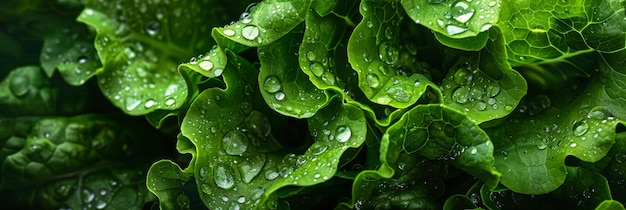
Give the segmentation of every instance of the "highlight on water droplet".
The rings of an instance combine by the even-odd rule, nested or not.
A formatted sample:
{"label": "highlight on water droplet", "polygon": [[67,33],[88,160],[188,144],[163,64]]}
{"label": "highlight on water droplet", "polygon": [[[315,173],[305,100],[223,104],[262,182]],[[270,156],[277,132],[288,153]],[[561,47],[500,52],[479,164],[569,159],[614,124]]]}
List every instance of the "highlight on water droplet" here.
{"label": "highlight on water droplet", "polygon": [[450,24],[445,27],[445,30],[448,35],[455,35],[460,34],[469,30],[470,29],[466,27],[462,27]]}
{"label": "highlight on water droplet", "polygon": [[152,100],[153,99],[148,99],[145,103],[145,105],[144,103],[145,108],[150,108],[156,104],[156,101]]}
{"label": "highlight on water droplet", "polygon": [[279,100],[280,101],[284,99],[285,97],[285,93],[281,92],[276,92],[274,96],[276,100]]}
{"label": "highlight on water droplet", "polygon": [[461,23],[465,23],[469,21],[473,16],[475,12],[476,11],[472,8],[471,8],[469,3],[465,1],[461,0],[462,1],[458,1],[452,5],[451,12],[452,17],[457,21]]}
{"label": "highlight on water droplet", "polygon": [[589,127],[588,123],[584,120],[580,121],[576,121],[573,125],[573,134],[576,136],[581,136],[585,134],[589,129]]}
{"label": "highlight on water droplet", "polygon": [[202,61],[198,64],[200,68],[207,71],[212,69],[213,67],[213,63],[211,61],[207,61],[206,60]]}
{"label": "highlight on water droplet", "polygon": [[229,189],[234,185],[235,177],[235,173],[232,167],[228,165],[226,165],[222,163],[217,163],[213,170],[213,178],[216,185],[221,188],[225,189]]}
{"label": "highlight on water droplet", "polygon": [[453,92],[452,97],[453,100],[458,103],[461,104],[467,103],[469,101],[470,89],[465,86],[461,86]]}
{"label": "highlight on water droplet", "polygon": [[233,155],[241,155],[247,150],[248,144],[248,139],[245,134],[240,131],[236,130],[233,130],[224,135],[222,139],[222,147],[226,154]]}
{"label": "highlight on water droplet", "polygon": [[232,36],[235,35],[235,31],[231,29],[226,29],[223,31],[224,35],[228,36]]}
{"label": "highlight on water droplet", "polygon": [[312,62],[310,65],[310,69],[311,71],[314,75],[319,77],[320,76],[324,73],[324,66],[320,63],[316,62]]}
{"label": "highlight on water droplet", "polygon": [[372,88],[376,88],[380,86],[380,83],[378,75],[374,74],[367,74],[366,79],[366,83]]}

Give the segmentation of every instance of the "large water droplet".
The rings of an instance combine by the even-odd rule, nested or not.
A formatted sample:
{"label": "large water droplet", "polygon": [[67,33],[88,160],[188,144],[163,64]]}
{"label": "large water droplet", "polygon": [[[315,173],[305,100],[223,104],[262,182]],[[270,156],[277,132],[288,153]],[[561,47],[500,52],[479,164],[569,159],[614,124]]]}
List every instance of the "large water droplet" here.
{"label": "large water droplet", "polygon": [[345,142],[349,140],[351,136],[351,130],[349,127],[345,126],[339,126],[336,131],[336,135],[335,139],[340,142]]}
{"label": "large water droplet", "polygon": [[243,154],[246,150],[248,146],[248,139],[245,134],[240,131],[235,130],[228,132],[222,139],[222,146],[225,152],[230,155],[239,155]]}
{"label": "large water droplet", "polygon": [[242,29],[242,36],[247,39],[249,40],[253,40],[258,37],[259,33],[259,31],[258,27],[254,26],[247,26],[243,28]]}
{"label": "large water droplet", "polygon": [[367,84],[372,88],[376,88],[379,87],[380,83],[378,75],[374,74],[367,74],[366,79]]}
{"label": "large water droplet", "polygon": [[211,70],[213,67],[214,66],[212,62],[210,61],[208,61],[204,60],[206,61],[202,61],[198,64],[200,68],[206,71]]}
{"label": "large water droplet", "polygon": [[392,65],[396,63],[399,57],[399,52],[397,48],[390,43],[392,42],[383,42],[383,43],[379,45],[379,58],[384,62],[388,64]]}
{"label": "large water droplet", "polygon": [[486,88],[487,94],[489,97],[493,97],[497,96],[500,92],[501,90],[500,86],[496,83],[495,82],[492,82],[488,83]]}
{"label": "large water droplet", "polygon": [[582,120],[584,121],[578,121],[574,123],[573,128],[573,134],[576,136],[581,136],[585,134],[589,129],[589,126],[587,122],[586,124],[586,121]]}
{"label": "large water droplet", "polygon": [[156,102],[154,100],[150,99],[148,99],[145,103],[145,105],[144,103],[145,108],[150,108],[156,104]]}
{"label": "large water droplet", "polygon": [[77,63],[79,64],[83,64],[88,62],[88,60],[87,56],[82,55],[77,58]]}
{"label": "large water droplet", "polygon": [[131,111],[135,109],[137,107],[143,102],[139,100],[134,98],[135,97],[127,97],[125,101],[125,107],[127,111]]}
{"label": "large water droplet", "polygon": [[316,55],[314,51],[308,51],[306,54],[307,59],[310,61],[315,61],[316,57]]}
{"label": "large water droplet", "polygon": [[469,101],[470,89],[465,86],[461,86],[453,92],[452,97],[453,100],[458,103],[461,104],[467,103]]}
{"label": "large water droplet", "polygon": [[206,166],[201,166],[199,170],[199,174],[200,178],[204,179],[208,174],[209,171],[208,170]]}
{"label": "large water droplet", "polygon": [[469,21],[473,16],[475,12],[476,11],[472,8],[471,8],[469,3],[462,0],[463,1],[459,1],[454,4],[453,5],[451,9],[451,14],[454,19],[461,23],[465,23]]}
{"label": "large water droplet", "polygon": [[279,173],[273,170],[267,170],[264,175],[267,180],[270,181],[274,180],[275,179],[279,176]]}
{"label": "large water droplet", "polygon": [[22,96],[26,94],[29,91],[30,87],[30,83],[28,78],[24,75],[14,75],[10,81],[9,88],[12,94],[16,96]]}
{"label": "large water droplet", "polygon": [[445,27],[445,30],[448,35],[455,35],[460,34],[470,29],[466,27],[462,27],[450,24]]}
{"label": "large water droplet", "polygon": [[310,65],[310,69],[311,71],[314,75],[319,77],[320,76],[324,73],[324,66],[320,63],[316,62],[312,62]]}
{"label": "large water droplet", "polygon": [[604,120],[609,118],[612,117],[611,111],[604,107],[595,107],[588,113],[587,117],[591,119],[600,120]]}
{"label": "large water droplet", "polygon": [[243,182],[248,183],[260,173],[265,163],[266,159],[265,155],[263,154],[258,154],[260,155],[249,156],[251,157],[246,157],[239,165],[239,171],[242,176]]}
{"label": "large water droplet", "polygon": [[548,146],[546,143],[542,142],[541,143],[537,145],[537,147],[539,150],[543,150],[547,148]]}
{"label": "large water droplet", "polygon": [[486,109],[487,105],[484,101],[480,101],[476,104],[476,108],[480,111],[484,111]]}
{"label": "large water droplet", "polygon": [[461,85],[465,85],[469,83],[473,78],[473,77],[469,71],[465,68],[460,68],[454,75],[454,80],[457,84]]}
{"label": "large water droplet", "polygon": [[215,167],[213,173],[213,177],[214,181],[218,187],[225,189],[229,189],[234,185],[235,181],[235,173],[231,166],[223,164],[218,163]]}
{"label": "large water droplet", "polygon": [[329,85],[334,85],[336,81],[335,78],[335,76],[330,72],[327,71],[322,74],[321,78],[323,82]]}
{"label": "large water droplet", "polygon": [[311,146],[312,147],[308,150],[312,153],[310,154],[317,156],[322,154],[327,150],[328,146],[320,143],[318,143]]}
{"label": "large water droplet", "polygon": [[263,84],[263,89],[269,93],[274,93],[278,92],[281,88],[282,87],[279,79],[275,76],[268,76],[265,80]]}
{"label": "large water droplet", "polygon": [[84,203],[89,203],[93,201],[95,197],[95,194],[90,190],[86,188],[84,188],[81,193],[82,199]]}
{"label": "large water droplet", "polygon": [[99,200],[96,204],[96,208],[99,209],[103,209],[107,207],[107,202],[103,200]]}

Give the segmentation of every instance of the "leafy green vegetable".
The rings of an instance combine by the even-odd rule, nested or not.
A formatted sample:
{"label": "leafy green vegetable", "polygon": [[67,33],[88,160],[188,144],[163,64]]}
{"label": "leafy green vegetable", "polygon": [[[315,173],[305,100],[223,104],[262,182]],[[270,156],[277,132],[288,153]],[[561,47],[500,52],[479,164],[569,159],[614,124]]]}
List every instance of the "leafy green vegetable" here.
{"label": "leafy green vegetable", "polygon": [[0,3],[0,109],[0,202],[4,208],[19,209],[529,209],[623,209],[626,201],[626,75],[626,15],[623,0],[539,1],[507,0],[309,0],[221,1],[212,0],[86,1],[5,0]]}

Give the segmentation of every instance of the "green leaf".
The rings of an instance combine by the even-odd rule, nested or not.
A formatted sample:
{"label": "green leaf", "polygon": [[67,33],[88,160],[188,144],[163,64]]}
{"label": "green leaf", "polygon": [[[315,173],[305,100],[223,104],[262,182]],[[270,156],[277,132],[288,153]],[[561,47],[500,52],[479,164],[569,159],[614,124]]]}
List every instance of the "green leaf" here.
{"label": "green leaf", "polygon": [[138,209],[155,198],[145,189],[144,161],[151,160],[155,155],[158,144],[149,141],[156,138],[153,131],[128,118],[112,115],[81,115],[74,117],[48,117],[40,119],[30,126],[26,135],[18,132],[8,135],[14,135],[7,142],[23,139],[21,148],[6,157],[3,161],[0,177],[0,188],[3,199],[12,200],[23,208],[98,208],[119,206]]}
{"label": "green leaf", "polygon": [[446,200],[443,207],[444,210],[467,209],[476,209],[478,208],[474,202],[468,197],[464,195],[454,195],[446,199]]}
{"label": "green leaf", "polygon": [[506,3],[500,0],[485,0],[471,1],[461,0],[457,1],[437,0],[402,0],[402,5],[411,19],[416,23],[427,27],[432,30],[453,38],[462,38],[475,36],[482,32],[487,31],[495,23],[500,19],[499,14],[501,9],[501,5]]}
{"label": "green leaf", "polygon": [[467,115],[469,119],[477,123],[480,123],[503,117],[511,113],[518,104],[522,97],[526,94],[527,88],[526,82],[517,71],[513,70],[510,65],[506,62],[506,53],[499,30],[496,28],[490,30],[490,36],[485,48],[472,57],[459,59],[458,64],[451,69],[442,84],[444,102],[449,106],[458,110]]}
{"label": "green leaf", "polygon": [[496,24],[502,29],[509,52],[511,64],[515,66],[537,62],[557,60],[594,50],[602,52],[613,52],[626,48],[626,43],[623,32],[624,24],[624,6],[619,0],[599,1],[601,0],[569,1],[562,2],[542,0],[530,2],[524,1],[512,1],[503,3],[500,15],[500,21]]}
{"label": "green leaf", "polygon": [[57,68],[63,77],[69,84],[78,86],[83,84],[90,78],[95,76],[97,69],[102,67],[96,51],[93,45],[93,35],[83,26],[81,27],[67,23],[66,26],[50,36],[46,37],[40,59],[43,68],[49,77],[53,74],[54,70]]}
{"label": "green leaf", "polygon": [[323,182],[332,177],[336,171],[339,159],[345,150],[359,146],[364,142],[366,129],[364,115],[359,109],[351,105],[336,102],[321,110],[309,119],[309,130],[315,141],[303,155],[288,154],[278,142],[275,136],[279,130],[271,124],[270,117],[257,110],[266,110],[267,108],[255,106],[254,98],[259,97],[259,89],[246,92],[246,87],[255,86],[256,80],[247,80],[241,76],[253,77],[251,65],[241,61],[229,59],[229,64],[223,74],[227,89],[210,88],[202,92],[191,106],[183,122],[181,130],[184,136],[190,139],[197,149],[197,156],[194,162],[194,175],[202,199],[209,208],[224,208],[238,206],[242,208],[264,208],[268,205],[275,205],[276,191],[288,185],[307,186]]}
{"label": "green leaf", "polygon": [[383,141],[389,141],[397,145],[397,148],[387,150],[387,160],[394,160],[393,156],[401,152],[417,155],[433,160],[443,160],[450,161],[453,165],[486,182],[488,186],[495,187],[498,183],[499,173],[493,169],[492,165],[494,164],[493,153],[494,148],[489,137],[483,130],[465,116],[458,112],[443,105],[431,104],[433,105],[419,105],[405,113],[399,121],[390,126],[383,137]]}
{"label": "green leaf", "polygon": [[[178,65],[200,52],[207,52],[213,44],[210,39],[204,37],[210,33],[211,27],[221,24],[222,20],[217,12],[224,7],[215,7],[211,1],[199,2],[195,1],[165,2],[137,2],[126,0],[113,3],[96,0],[87,2],[87,7],[77,19],[96,29],[98,33],[95,41],[96,49],[103,64],[102,68],[98,70],[98,81],[103,92],[116,106],[121,108],[127,113],[133,115],[143,115],[158,109],[173,110],[181,107],[187,96],[187,86],[176,70]],[[201,8],[212,8],[207,11]]]}
{"label": "green leaf", "polygon": [[[213,36],[221,47],[228,48],[237,53],[246,48],[234,46],[227,43],[227,40],[246,46],[253,46],[253,47],[266,45],[274,42],[290,32],[303,21],[311,4],[311,0],[298,0],[284,1],[273,0],[269,1],[263,1],[257,4],[250,5],[247,10],[243,13],[238,21],[222,28],[218,28],[214,29]],[[222,39],[223,36],[227,39]]]}
{"label": "green leaf", "polygon": [[615,200],[606,200],[601,203],[594,209],[599,210],[621,210],[626,209],[623,204],[619,201]]}
{"label": "green leaf", "polygon": [[[403,45],[399,39],[403,34],[401,30],[405,25],[401,24],[405,14],[396,1],[361,1],[360,12],[363,16],[363,20],[359,23],[352,33],[347,47],[349,62],[358,74],[359,86],[368,99],[378,104],[387,105],[397,108],[405,108],[415,103],[424,93],[428,87],[437,88],[429,79],[421,65],[417,64],[411,57],[415,55],[410,49],[416,47],[409,44]],[[409,72],[405,72],[404,68],[408,68]]]}
{"label": "green leaf", "polygon": [[489,32],[486,31],[479,33],[475,36],[471,37],[457,38],[453,38],[440,33],[435,32],[435,38],[444,45],[449,47],[463,50],[468,51],[478,51],[483,48],[486,44],[488,40],[489,36]]}
{"label": "green leaf", "polygon": [[[259,59],[261,64],[258,80],[259,85],[263,97],[269,106],[278,112],[284,115],[299,118],[307,118],[312,116],[328,102],[328,95],[323,91],[315,87],[301,69],[298,60],[297,53],[301,38],[301,33],[292,33],[272,43],[258,48]],[[332,80],[327,83],[335,84],[335,77],[331,74]]]}
{"label": "green leaf", "polygon": [[151,166],[147,176],[147,183],[148,189],[158,197],[159,201],[159,207],[162,209],[190,209],[190,200],[188,196],[184,194],[184,188],[183,190],[184,183],[188,181],[192,178],[192,174],[190,173],[183,172],[177,164],[167,160],[161,160],[156,162]]}

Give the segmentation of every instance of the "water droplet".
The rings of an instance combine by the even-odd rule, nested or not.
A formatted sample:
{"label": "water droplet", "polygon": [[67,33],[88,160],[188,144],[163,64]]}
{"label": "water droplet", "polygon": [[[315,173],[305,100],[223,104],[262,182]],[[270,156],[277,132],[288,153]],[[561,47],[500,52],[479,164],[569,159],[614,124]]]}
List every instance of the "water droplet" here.
{"label": "water droplet", "polygon": [[454,75],[454,80],[457,84],[461,85],[465,85],[469,83],[473,78],[473,77],[469,71],[468,72],[467,68],[460,68]]}
{"label": "water droplet", "polygon": [[379,78],[376,74],[368,74],[366,77],[366,81],[368,85],[372,88],[376,88],[379,87],[380,83]]}
{"label": "water droplet", "polygon": [[268,76],[265,80],[263,86],[264,90],[268,92],[269,93],[274,93],[278,92],[281,88],[282,87],[279,79],[275,76]]}
{"label": "water droplet", "polygon": [[473,155],[477,153],[477,149],[476,148],[472,148],[472,151],[471,149],[470,154],[471,154]]}
{"label": "water droplet", "polygon": [[14,75],[10,81],[9,88],[13,95],[18,96],[22,96],[26,94],[29,91],[30,87],[30,83],[28,78],[24,75]]}
{"label": "water droplet", "polygon": [[271,124],[269,120],[265,115],[258,111],[254,110],[255,111],[252,111],[244,121],[248,128],[249,132],[260,138],[264,138],[269,136],[271,131]]}
{"label": "water droplet", "polygon": [[207,60],[203,61],[202,61],[198,64],[200,68],[207,71],[212,69],[213,67],[213,63],[210,61],[205,61]]}
{"label": "water droplet", "polygon": [[577,143],[571,143],[569,146],[573,148],[577,146]]}
{"label": "water droplet", "polygon": [[233,130],[224,135],[222,139],[222,147],[227,154],[232,155],[242,155],[246,150],[248,146],[248,139],[245,134],[240,131],[236,130]]}
{"label": "water droplet", "polygon": [[366,22],[366,26],[369,28],[372,28],[373,26],[373,22],[369,20]]}
{"label": "water droplet", "polygon": [[480,101],[476,104],[476,108],[480,111],[484,111],[486,109],[487,105],[484,101]]}
{"label": "water droplet", "polygon": [[335,80],[335,76],[330,72],[327,71],[322,74],[321,78],[323,82],[329,85],[334,85],[336,81]]}
{"label": "water droplet", "polygon": [[244,202],[245,204],[246,198],[245,196],[242,196],[238,198],[237,201],[238,202],[243,204]]}
{"label": "water droplet", "polygon": [[336,131],[336,140],[340,142],[345,142],[349,140],[351,136],[351,130],[349,127],[345,126],[339,126]]}
{"label": "water droplet", "polygon": [[158,33],[160,26],[159,22],[155,21],[148,21],[150,22],[146,23],[146,27],[145,29],[148,34],[152,36],[156,35]]}
{"label": "water droplet", "polygon": [[611,113],[607,108],[603,107],[594,107],[587,115],[587,116],[589,119],[602,120],[606,119],[611,118],[612,114]]}
{"label": "water droplet", "polygon": [[308,51],[306,54],[306,58],[310,61],[315,61],[316,57],[316,56],[315,52],[311,51]]}
{"label": "water droplet", "polygon": [[384,62],[388,64],[392,65],[396,63],[399,57],[399,50],[389,42],[383,42],[383,43],[379,45],[379,58]]}
{"label": "water droplet", "polygon": [[248,183],[260,173],[266,161],[266,158],[264,154],[260,154],[258,155],[251,156],[245,158],[244,161],[239,164],[239,171],[242,176],[243,182]]}
{"label": "water droplet", "polygon": [[491,82],[487,84],[487,89],[486,87],[487,95],[490,97],[494,97],[498,95],[499,94],[501,90],[500,86],[496,83],[495,82]]}
{"label": "water droplet", "polygon": [[494,1],[492,1],[488,3],[488,6],[492,7],[496,5],[497,3]]}
{"label": "water droplet", "polygon": [[461,86],[453,92],[452,97],[453,100],[460,104],[462,104],[467,103],[469,99],[470,91],[466,86]]}
{"label": "water droplet", "polygon": [[81,194],[83,202],[85,203],[89,203],[93,201],[95,197],[95,194],[90,190],[86,188],[84,189],[83,189]]}
{"label": "water droplet", "polygon": [[406,85],[395,85],[386,90],[386,94],[388,95],[395,100],[402,103],[406,103],[410,101],[411,97],[410,97],[413,91],[413,87],[405,84]]}
{"label": "water droplet", "polygon": [[323,144],[317,143],[319,144],[315,144],[308,150],[310,151],[312,155],[317,156],[322,154],[327,150],[328,146]]}
{"label": "water droplet", "polygon": [[231,29],[226,29],[223,31],[224,35],[228,36],[232,36],[235,35],[235,31]]}
{"label": "water droplet", "polygon": [[316,62],[312,62],[310,65],[310,69],[311,71],[314,75],[319,77],[320,76],[324,73],[324,66],[320,63]]}
{"label": "water droplet", "polygon": [[247,39],[249,40],[253,40],[258,37],[259,33],[259,31],[258,27],[254,26],[247,26],[242,29],[242,36]]}
{"label": "water droplet", "polygon": [[275,99],[279,101],[284,100],[285,96],[285,93],[281,92],[276,92],[274,96]]}
{"label": "water droplet", "polygon": [[139,100],[134,98],[135,97],[127,97],[125,101],[125,107],[127,111],[131,111],[133,110],[140,105],[142,101]]}
{"label": "water droplet", "polygon": [[88,58],[86,56],[82,55],[78,57],[77,62],[79,64],[83,64],[88,62]]}
{"label": "water droplet", "polygon": [[213,173],[213,177],[214,181],[218,187],[225,189],[229,189],[234,185],[235,179],[235,173],[231,166],[219,163],[215,166]]}
{"label": "water droplet", "polygon": [[447,25],[445,28],[446,33],[449,35],[455,35],[460,34],[468,30],[469,30],[469,28],[457,26],[455,25]]}
{"label": "water droplet", "polygon": [[170,106],[174,104],[175,102],[175,100],[171,98],[170,98],[166,100],[165,104],[168,106]]}
{"label": "water droplet", "polygon": [[489,30],[492,26],[492,24],[488,23],[483,25],[482,25],[480,29],[480,32],[483,32]]}
{"label": "water droplet", "polygon": [[578,121],[574,123],[573,128],[573,134],[576,136],[581,136],[585,134],[589,129],[589,125],[584,120],[582,121]]}
{"label": "water droplet", "polygon": [[467,2],[463,1],[459,1],[454,4],[453,5],[451,9],[451,14],[453,18],[457,21],[461,23],[465,23],[469,21],[473,16],[475,12],[474,8],[470,8],[470,4]]}
{"label": "water droplet", "polygon": [[199,174],[200,178],[204,179],[208,174],[208,170],[206,166],[201,166],[199,170]]}
{"label": "water droplet", "polygon": [[154,100],[150,99],[146,101],[144,105],[146,109],[147,108],[150,108],[156,104],[156,102]]}
{"label": "water droplet", "polygon": [[107,204],[107,202],[102,200],[99,200],[96,204],[96,208],[98,209],[102,209],[106,208]]}
{"label": "water droplet", "polygon": [[543,143],[538,144],[537,147],[539,150],[543,150],[547,148],[548,146],[548,145],[542,142]]}
{"label": "water droplet", "polygon": [[219,68],[217,68],[213,71],[214,77],[218,77],[219,76],[223,73],[223,69]]}
{"label": "water droplet", "polygon": [[275,171],[271,170],[267,170],[266,172],[265,170],[265,178],[269,181],[271,181],[275,179],[279,176],[279,173]]}
{"label": "water droplet", "polygon": [[370,63],[372,60],[371,56],[367,53],[363,53],[363,61],[367,63]]}
{"label": "water droplet", "polygon": [[615,161],[621,164],[626,161],[626,153],[616,153],[614,157]]}
{"label": "water droplet", "polygon": [[448,0],[428,0],[428,3],[431,4],[438,4],[446,1]]}

